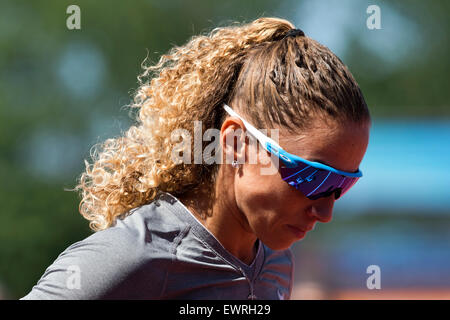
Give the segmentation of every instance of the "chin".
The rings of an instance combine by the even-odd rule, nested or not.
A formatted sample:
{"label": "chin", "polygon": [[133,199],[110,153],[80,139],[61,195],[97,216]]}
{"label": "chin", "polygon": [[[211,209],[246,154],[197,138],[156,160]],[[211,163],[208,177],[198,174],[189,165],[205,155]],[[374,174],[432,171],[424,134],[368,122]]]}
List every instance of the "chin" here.
{"label": "chin", "polygon": [[264,244],[265,245],[272,250],[285,250],[291,247],[291,245],[295,242],[293,241],[280,241],[280,239],[271,241],[271,240],[260,239]]}

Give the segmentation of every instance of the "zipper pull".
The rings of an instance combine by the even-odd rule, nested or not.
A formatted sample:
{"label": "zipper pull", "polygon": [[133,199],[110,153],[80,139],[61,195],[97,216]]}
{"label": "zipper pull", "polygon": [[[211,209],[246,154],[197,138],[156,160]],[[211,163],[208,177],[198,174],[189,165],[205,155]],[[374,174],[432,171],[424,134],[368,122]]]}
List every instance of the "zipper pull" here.
{"label": "zipper pull", "polygon": [[243,274],[249,284],[250,289],[250,293],[247,299],[250,300],[255,300],[257,299],[256,295],[254,295],[253,291],[253,287],[251,282],[247,277],[247,276],[241,267],[239,267],[240,272]]}

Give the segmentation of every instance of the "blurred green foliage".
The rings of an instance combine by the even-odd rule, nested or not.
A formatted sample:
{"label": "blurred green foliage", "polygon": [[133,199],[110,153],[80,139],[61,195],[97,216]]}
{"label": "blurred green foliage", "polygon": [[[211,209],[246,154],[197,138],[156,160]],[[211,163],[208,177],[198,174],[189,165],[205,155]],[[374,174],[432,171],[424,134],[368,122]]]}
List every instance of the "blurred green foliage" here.
{"label": "blurred green foliage", "polygon": [[[266,0],[242,1],[177,0],[167,1],[21,1],[3,0],[0,5],[0,180],[0,284],[5,288],[7,297],[17,298],[26,294],[37,281],[49,264],[70,244],[90,234],[87,223],[77,212],[79,200],[77,194],[63,190],[73,187],[93,144],[126,128],[131,123],[122,107],[130,102],[130,97],[137,84],[136,77],[141,71],[141,63],[147,55],[152,62],[174,45],[182,45],[192,36],[235,21],[249,21],[262,16],[283,16],[301,27],[301,21],[294,21],[292,12],[283,8],[294,7],[298,1],[283,2]],[[398,1],[391,4],[419,25],[425,38],[423,49],[410,54],[420,58],[417,63],[376,78],[368,75],[368,64],[376,68],[382,61],[355,41],[345,60],[360,84],[375,117],[435,116],[446,117],[450,116],[448,83],[449,65],[449,1]],[[93,60],[94,66],[100,68],[95,75],[99,79],[94,92],[89,94],[71,92],[61,79],[60,71],[64,63],[63,57],[76,53],[77,45],[97,55],[100,60]],[[55,175],[49,175],[45,168],[46,162],[58,164],[50,150],[42,149],[44,160],[36,161],[36,153],[28,151],[41,131],[56,135],[63,134],[73,138],[65,147],[76,152],[69,159],[72,165]],[[71,30],[66,29],[66,9],[72,3],[81,7],[82,30]]]}
{"label": "blurred green foliage", "polygon": [[[128,114],[121,108],[130,102],[131,93],[137,86],[137,76],[141,71],[141,64],[147,55],[152,62],[174,45],[181,45],[192,35],[208,31],[220,24],[235,20],[249,20],[264,14],[273,15],[270,1],[231,1],[223,2],[174,0],[170,1],[49,1],[1,1],[0,7],[0,179],[0,288],[4,288],[6,297],[17,298],[26,294],[42,275],[46,268],[66,247],[90,234],[87,222],[78,213],[79,198],[77,194],[63,190],[74,187],[77,177],[83,170],[83,158],[88,158],[90,147],[104,137],[117,134],[129,124]],[[41,129],[82,138],[81,152],[75,160],[77,165],[57,176],[36,175],[33,170],[38,168],[25,165],[33,155],[23,150],[30,146],[29,142]],[[70,94],[58,76],[59,60],[71,42],[95,48],[101,55],[105,70],[100,90],[88,96]],[[82,30],[67,30],[66,25],[66,7],[75,3],[81,7]],[[99,115],[99,119],[112,119],[110,125],[95,124],[94,135],[89,120],[93,115]],[[46,164],[39,161],[37,166]]]}

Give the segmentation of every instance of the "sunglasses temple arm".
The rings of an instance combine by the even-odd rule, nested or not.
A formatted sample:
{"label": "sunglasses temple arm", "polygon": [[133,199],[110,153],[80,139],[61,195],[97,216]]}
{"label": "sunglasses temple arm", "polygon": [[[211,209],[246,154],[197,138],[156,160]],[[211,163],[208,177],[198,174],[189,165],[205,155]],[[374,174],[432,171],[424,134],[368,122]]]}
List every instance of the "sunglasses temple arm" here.
{"label": "sunglasses temple arm", "polygon": [[232,116],[239,118],[244,124],[246,128],[249,132],[251,134],[259,141],[268,152],[273,152],[270,150],[276,148],[278,152],[278,150],[282,150],[282,148],[272,139],[262,133],[252,125],[249,123],[228,106],[228,105],[224,104],[224,107],[227,112]]}

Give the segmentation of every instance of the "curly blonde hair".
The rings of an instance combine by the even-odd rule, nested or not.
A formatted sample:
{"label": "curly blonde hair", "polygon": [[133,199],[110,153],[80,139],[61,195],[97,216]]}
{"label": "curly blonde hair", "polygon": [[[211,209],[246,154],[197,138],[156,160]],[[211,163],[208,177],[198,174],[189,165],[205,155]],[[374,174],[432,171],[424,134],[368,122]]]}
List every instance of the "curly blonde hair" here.
{"label": "curly blonde hair", "polygon": [[288,21],[278,18],[260,18],[248,24],[238,24],[214,29],[206,35],[193,36],[185,45],[174,47],[153,66],[144,66],[144,72],[138,77],[139,87],[130,106],[137,109],[136,122],[121,136],[109,139],[95,146],[91,154],[92,164],[85,160],[86,169],[81,175],[75,190],[81,190],[80,214],[90,221],[91,230],[98,231],[113,226],[117,218],[123,218],[133,209],[153,201],[159,191],[165,191],[177,195],[204,184],[213,185],[219,165],[175,163],[170,156],[176,142],[171,140],[171,133],[178,128],[192,131],[194,121],[201,121],[203,128],[220,128],[225,116],[222,106],[224,102],[238,108],[258,125],[277,123],[293,128],[300,128],[306,124],[305,120],[312,112],[330,115],[334,118],[346,118],[358,123],[369,118],[367,107],[355,80],[342,62],[328,49],[308,37],[285,37],[286,33],[296,27]]}

